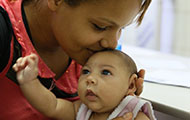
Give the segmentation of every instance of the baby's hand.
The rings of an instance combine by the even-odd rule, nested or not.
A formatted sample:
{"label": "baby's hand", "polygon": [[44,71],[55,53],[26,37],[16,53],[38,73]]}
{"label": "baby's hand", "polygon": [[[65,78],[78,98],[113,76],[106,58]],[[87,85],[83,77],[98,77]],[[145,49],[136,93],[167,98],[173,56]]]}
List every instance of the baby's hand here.
{"label": "baby's hand", "polygon": [[16,73],[17,71],[17,79],[20,85],[33,80],[37,78],[38,72],[38,59],[37,55],[33,54],[30,54],[30,55],[23,57],[19,58],[13,66],[13,68],[15,71]]}

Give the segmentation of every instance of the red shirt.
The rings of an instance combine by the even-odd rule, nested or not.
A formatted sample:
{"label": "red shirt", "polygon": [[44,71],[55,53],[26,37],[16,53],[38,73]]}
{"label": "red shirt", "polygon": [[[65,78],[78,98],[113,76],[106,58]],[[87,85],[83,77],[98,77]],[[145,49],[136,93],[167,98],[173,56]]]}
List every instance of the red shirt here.
{"label": "red shirt", "polygon": [[[72,60],[70,65],[64,74],[57,80],[54,80],[55,74],[51,70],[40,57],[34,47],[28,35],[24,24],[22,19],[22,15],[21,8],[22,0],[14,0],[10,1],[6,0],[0,0],[0,4],[7,12],[9,16],[15,36],[22,48],[22,56],[25,56],[31,54],[29,53],[34,53],[38,55],[39,59],[39,63],[38,65],[39,69],[39,73],[38,73],[41,78],[53,78],[57,87],[61,90],[68,94],[73,94],[77,92],[78,79],[80,74],[80,71],[82,67],[74,61],[73,62]],[[6,76],[7,71],[9,70],[11,65],[14,51],[13,47],[14,45],[14,40],[12,39],[11,43],[10,58],[8,64],[4,70],[0,73],[0,120],[50,120],[44,116],[33,108],[27,101],[20,90],[19,86],[9,79]],[[75,100],[79,99],[78,95],[77,97],[67,98],[70,100]]]}

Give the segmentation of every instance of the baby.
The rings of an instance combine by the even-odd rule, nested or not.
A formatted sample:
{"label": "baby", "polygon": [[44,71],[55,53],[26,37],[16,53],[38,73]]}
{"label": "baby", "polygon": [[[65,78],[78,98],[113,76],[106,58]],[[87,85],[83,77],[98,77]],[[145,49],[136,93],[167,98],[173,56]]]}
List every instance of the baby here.
{"label": "baby", "polygon": [[45,115],[54,119],[73,120],[110,120],[116,117],[121,116],[128,112],[132,112],[134,120],[138,113],[143,112],[147,115],[144,115],[141,120],[149,120],[147,119],[155,120],[153,113],[152,108],[149,102],[138,98],[134,96],[132,96],[136,90],[135,81],[137,78],[137,70],[136,66],[134,62],[129,56],[124,53],[120,51],[114,50],[107,50],[105,51],[99,52],[90,57],[87,62],[82,68],[80,77],[78,83],[78,93],[80,100],[73,102],[68,101],[63,99],[56,98],[53,93],[52,93],[41,84],[37,77],[38,75],[38,57],[34,54],[18,59],[16,63],[13,67],[17,74],[17,78],[21,89],[24,95],[31,104],[33,106],[39,111]]}

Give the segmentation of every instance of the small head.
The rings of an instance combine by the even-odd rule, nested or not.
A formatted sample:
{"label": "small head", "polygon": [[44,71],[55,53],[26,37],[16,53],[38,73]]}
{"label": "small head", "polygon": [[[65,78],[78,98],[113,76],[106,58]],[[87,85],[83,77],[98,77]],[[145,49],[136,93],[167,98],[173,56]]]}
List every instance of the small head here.
{"label": "small head", "polygon": [[135,81],[137,78],[137,70],[136,66],[134,62],[129,56],[124,53],[120,51],[114,50],[106,50],[108,51],[104,51],[96,53],[89,58],[87,62],[84,66],[82,70],[78,85],[78,93],[81,101],[85,104],[92,110],[95,112],[111,112],[120,102],[124,97],[135,92],[136,90]]}
{"label": "small head", "polygon": [[[149,5],[151,0],[47,0],[47,2],[39,2],[39,8],[42,8],[42,4],[45,4],[47,8],[42,9],[47,12],[48,12],[46,21],[48,21],[51,27],[50,34],[54,35],[52,41],[56,41],[58,45],[62,47],[67,54],[68,55],[79,63],[83,65],[85,64],[87,59],[96,52],[108,48],[114,49],[117,45],[117,42],[120,37],[123,28],[127,26],[133,22],[137,15],[139,15],[137,22],[139,25],[141,22],[145,12]],[[43,1],[39,0],[37,1]]]}

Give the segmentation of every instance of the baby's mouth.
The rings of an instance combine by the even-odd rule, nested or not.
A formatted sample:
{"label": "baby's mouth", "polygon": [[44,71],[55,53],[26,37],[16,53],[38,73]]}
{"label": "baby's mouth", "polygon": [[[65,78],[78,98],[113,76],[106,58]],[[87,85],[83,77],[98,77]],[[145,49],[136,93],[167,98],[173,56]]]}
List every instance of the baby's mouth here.
{"label": "baby's mouth", "polygon": [[97,98],[97,96],[92,90],[88,89],[86,93],[86,98],[90,101],[95,101]]}

